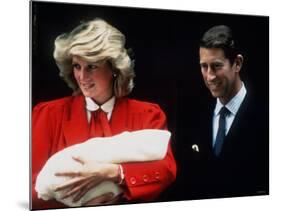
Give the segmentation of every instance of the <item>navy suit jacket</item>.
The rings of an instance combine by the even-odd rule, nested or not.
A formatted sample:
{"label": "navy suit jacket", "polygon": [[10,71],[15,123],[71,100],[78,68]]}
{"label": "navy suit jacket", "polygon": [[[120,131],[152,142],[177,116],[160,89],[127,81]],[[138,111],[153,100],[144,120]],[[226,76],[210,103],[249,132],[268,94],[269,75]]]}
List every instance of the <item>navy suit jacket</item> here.
{"label": "navy suit jacket", "polygon": [[[178,133],[179,141],[177,144],[178,176],[177,180],[173,187],[169,190],[169,199],[178,200],[240,196],[255,195],[263,195],[269,193],[268,180],[269,171],[268,166],[269,143],[268,106],[268,102],[260,102],[252,96],[248,92],[239,109],[224,142],[220,157],[218,158],[213,154],[212,145],[212,119],[215,106],[215,99],[212,104],[203,104],[202,108],[198,106],[192,109],[192,114],[184,119],[179,121]],[[198,108],[198,112],[194,110]]]}

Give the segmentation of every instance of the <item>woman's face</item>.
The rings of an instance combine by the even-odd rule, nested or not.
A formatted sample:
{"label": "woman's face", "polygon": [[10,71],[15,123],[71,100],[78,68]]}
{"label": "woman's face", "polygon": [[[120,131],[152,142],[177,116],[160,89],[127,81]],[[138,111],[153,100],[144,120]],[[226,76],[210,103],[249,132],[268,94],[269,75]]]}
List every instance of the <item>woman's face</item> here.
{"label": "woman's face", "polygon": [[76,78],[77,83],[81,90],[84,96],[92,98],[96,103],[101,104],[105,103],[109,99],[110,99],[113,93],[113,74],[112,69],[109,63],[105,61],[105,62],[94,63],[88,62],[78,56],[73,56],[72,60],[72,64],[75,80]]}

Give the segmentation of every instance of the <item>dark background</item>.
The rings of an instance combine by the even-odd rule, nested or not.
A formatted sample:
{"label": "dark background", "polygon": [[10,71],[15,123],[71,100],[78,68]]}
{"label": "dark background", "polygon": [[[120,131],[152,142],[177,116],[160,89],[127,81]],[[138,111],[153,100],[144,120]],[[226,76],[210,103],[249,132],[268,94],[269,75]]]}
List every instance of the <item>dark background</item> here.
{"label": "dark background", "polygon": [[269,17],[240,15],[181,11],[135,8],[89,5],[54,3],[40,2],[32,2],[32,106],[40,102],[71,95],[71,91],[59,76],[59,71],[52,56],[54,48],[54,41],[57,36],[71,30],[82,22],[99,17],[104,19],[117,28],[126,36],[126,48],[132,48],[134,53],[136,78],[134,91],[128,96],[137,99],[158,103],[165,112],[168,118],[168,125],[173,134],[174,149],[176,153],[180,143],[185,141],[180,134],[189,130],[186,119],[196,118],[196,113],[191,112],[199,106],[207,106],[211,97],[202,80],[199,64],[198,49],[200,38],[205,31],[214,25],[223,24],[230,26],[234,32],[236,43],[240,48],[245,61],[240,75],[249,91],[259,96],[259,100],[268,108],[269,98]]}

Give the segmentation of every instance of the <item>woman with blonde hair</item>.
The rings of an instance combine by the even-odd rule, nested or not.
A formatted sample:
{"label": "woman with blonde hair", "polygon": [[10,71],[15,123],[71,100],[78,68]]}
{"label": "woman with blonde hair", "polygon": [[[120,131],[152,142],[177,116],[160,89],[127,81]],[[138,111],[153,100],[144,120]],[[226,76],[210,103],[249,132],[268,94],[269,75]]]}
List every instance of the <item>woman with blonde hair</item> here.
{"label": "woman with blonde hair", "polygon": [[[70,32],[58,36],[55,41],[54,57],[60,71],[60,75],[73,91],[73,95],[68,97],[47,102],[40,103],[34,107],[32,114],[32,209],[65,207],[66,206],[54,200],[45,201],[39,198],[34,188],[38,174],[50,157],[68,147],[83,143],[90,138],[101,137],[111,137],[126,131],[135,131],[149,129],[167,130],[166,116],[158,105],[131,99],[126,97],[132,90],[134,85],[133,80],[135,76],[132,62],[125,48],[125,35],[102,19],[95,19],[88,22],[83,23]],[[139,162],[111,163],[99,163],[98,167],[88,168],[86,172],[71,172],[67,171],[57,172],[56,176],[75,178],[75,182],[62,185],[56,191],[65,190],[64,198],[73,197],[74,202],[84,196],[90,189],[94,189],[100,182],[108,180],[112,181],[122,188],[122,195],[113,198],[111,193],[94,198],[83,205],[95,205],[103,203],[138,202],[152,201],[176,179],[176,165],[169,142],[166,154],[163,159]],[[81,163],[86,166],[86,161],[79,158],[73,158],[73,162]],[[111,153],[107,151],[103,153]]]}

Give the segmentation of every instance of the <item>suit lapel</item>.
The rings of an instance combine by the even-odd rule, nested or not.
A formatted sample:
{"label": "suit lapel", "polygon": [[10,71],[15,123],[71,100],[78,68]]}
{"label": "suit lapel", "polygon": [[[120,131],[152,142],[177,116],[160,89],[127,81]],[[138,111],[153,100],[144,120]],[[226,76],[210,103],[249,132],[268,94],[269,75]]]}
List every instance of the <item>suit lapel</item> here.
{"label": "suit lapel", "polygon": [[212,103],[210,107],[209,105],[208,107],[201,110],[200,113],[199,118],[200,116],[199,126],[197,129],[197,135],[194,136],[198,138],[196,138],[195,143],[198,144],[199,149],[200,157],[208,159],[212,156],[212,124],[213,112],[215,103]]}
{"label": "suit lapel", "polygon": [[207,155],[208,157],[212,157],[213,155],[213,147],[212,143],[213,137],[213,115],[216,103],[217,102],[213,100],[207,114],[208,118],[206,124],[209,125],[205,128],[207,128],[206,133],[206,139],[203,141],[206,141],[205,145],[207,146],[206,152],[207,150]]}
{"label": "suit lapel", "polygon": [[69,111],[69,119],[66,119],[63,123],[63,131],[67,146],[83,142],[89,138],[89,124],[87,120],[87,115],[85,107],[85,102],[84,97],[81,95],[73,98],[73,102],[72,100],[71,103]]}
{"label": "suit lapel", "polygon": [[[245,116],[247,113],[248,98],[248,94],[247,94],[240,107],[235,117],[227,135],[225,138],[224,143],[222,150],[222,156],[230,155],[238,152],[235,152],[237,148],[237,146],[240,146],[241,148],[241,141],[245,141],[246,140],[241,140],[242,138],[240,135],[243,134],[243,130],[246,128],[248,123],[247,122],[248,118]],[[236,135],[240,134],[239,136],[239,137]]]}

